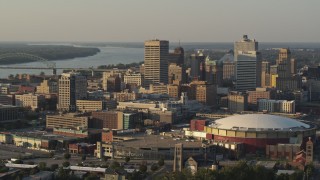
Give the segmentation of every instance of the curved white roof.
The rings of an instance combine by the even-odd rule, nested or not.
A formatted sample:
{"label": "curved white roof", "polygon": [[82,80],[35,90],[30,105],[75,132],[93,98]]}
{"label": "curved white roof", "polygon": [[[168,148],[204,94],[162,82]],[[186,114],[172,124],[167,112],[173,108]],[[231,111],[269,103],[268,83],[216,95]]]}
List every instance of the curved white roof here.
{"label": "curved white roof", "polygon": [[215,123],[211,126],[216,127],[222,129],[237,129],[241,130],[241,129],[245,130],[250,129],[262,130],[264,129],[283,130],[287,130],[295,128],[310,128],[310,126],[309,125],[290,118],[280,116],[263,114],[247,114],[243,115],[236,115],[220,119],[215,121]]}

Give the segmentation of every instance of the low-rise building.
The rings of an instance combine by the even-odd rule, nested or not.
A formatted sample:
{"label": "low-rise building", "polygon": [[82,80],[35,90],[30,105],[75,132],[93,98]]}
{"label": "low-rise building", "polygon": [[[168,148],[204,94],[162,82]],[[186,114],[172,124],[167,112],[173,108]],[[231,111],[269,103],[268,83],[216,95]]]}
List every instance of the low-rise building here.
{"label": "low-rise building", "polygon": [[45,97],[44,95],[32,94],[31,93],[29,94],[15,95],[15,105],[19,107],[29,107],[33,110],[44,108],[45,104]]}
{"label": "low-rise building", "polygon": [[24,113],[22,108],[20,107],[13,106],[7,105],[1,105],[0,103],[0,123],[14,121],[21,119],[24,117]]}
{"label": "low-rise building", "polygon": [[258,102],[258,110],[261,111],[273,112],[288,113],[292,114],[295,113],[295,101],[279,100],[273,100],[263,99],[259,99]]}
{"label": "low-rise building", "polygon": [[103,101],[85,100],[77,100],[76,103],[77,111],[83,112],[87,112],[98,111],[104,110],[106,109],[105,104]]}
{"label": "low-rise building", "polygon": [[78,115],[80,114],[68,113],[70,114],[52,115],[47,115],[46,118],[46,128],[52,129],[55,128],[72,128],[70,129],[77,127],[88,127],[89,122],[89,118],[88,116]]}

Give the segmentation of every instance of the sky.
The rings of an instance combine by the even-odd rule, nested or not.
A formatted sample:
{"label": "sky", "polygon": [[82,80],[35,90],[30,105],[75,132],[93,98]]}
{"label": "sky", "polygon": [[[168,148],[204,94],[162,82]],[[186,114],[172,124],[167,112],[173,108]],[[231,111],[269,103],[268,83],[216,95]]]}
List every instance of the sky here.
{"label": "sky", "polygon": [[175,42],[179,41],[186,42],[233,42],[240,39],[243,34],[248,34],[249,38],[256,39],[260,42],[320,42],[320,0],[200,0],[0,0],[0,41],[22,41],[87,42],[142,42],[146,40],[156,38]]}

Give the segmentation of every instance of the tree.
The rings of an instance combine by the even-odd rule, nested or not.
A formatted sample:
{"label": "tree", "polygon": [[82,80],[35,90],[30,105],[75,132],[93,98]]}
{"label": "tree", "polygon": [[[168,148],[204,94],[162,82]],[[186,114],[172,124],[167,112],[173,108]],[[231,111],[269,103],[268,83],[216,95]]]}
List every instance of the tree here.
{"label": "tree", "polygon": [[130,157],[126,156],[128,157],[125,157],[125,161],[127,164],[130,160]]}
{"label": "tree", "polygon": [[86,155],[83,154],[81,158],[83,162],[84,161],[86,160]]}
{"label": "tree", "polygon": [[63,167],[69,167],[70,165],[71,164],[67,161],[66,161],[62,163]]}
{"label": "tree", "polygon": [[147,166],[143,164],[141,164],[139,168],[139,171],[143,173],[145,173],[147,170]]}
{"label": "tree", "polygon": [[42,171],[46,170],[46,163],[44,162],[40,162],[39,165],[39,169]]}
{"label": "tree", "polygon": [[52,150],[49,154],[49,157],[52,158],[54,157],[54,152]]}
{"label": "tree", "polygon": [[109,158],[107,156],[103,156],[102,158],[104,162],[107,162]]}
{"label": "tree", "polygon": [[16,164],[23,164],[23,161],[20,159],[15,160],[13,163]]}
{"label": "tree", "polygon": [[9,171],[9,168],[5,166],[4,166],[0,168],[0,173],[4,173]]}
{"label": "tree", "polygon": [[158,165],[161,166],[165,165],[164,164],[164,159],[162,158],[161,157],[158,161]]}
{"label": "tree", "polygon": [[52,164],[50,168],[52,172],[53,171],[54,171],[59,168],[59,165],[57,164]]}
{"label": "tree", "polygon": [[152,164],[151,166],[151,170],[154,171],[156,171],[158,169],[158,165],[156,164]]}
{"label": "tree", "polygon": [[44,76],[46,74],[43,72],[44,71],[40,72],[40,76]]}
{"label": "tree", "polygon": [[14,79],[14,75],[12,74],[11,73],[8,77],[8,79]]}
{"label": "tree", "polygon": [[116,161],[113,161],[111,165],[111,168],[116,169],[120,167],[120,163]]}
{"label": "tree", "polygon": [[68,160],[72,157],[71,156],[69,153],[65,153],[64,156],[65,159]]}

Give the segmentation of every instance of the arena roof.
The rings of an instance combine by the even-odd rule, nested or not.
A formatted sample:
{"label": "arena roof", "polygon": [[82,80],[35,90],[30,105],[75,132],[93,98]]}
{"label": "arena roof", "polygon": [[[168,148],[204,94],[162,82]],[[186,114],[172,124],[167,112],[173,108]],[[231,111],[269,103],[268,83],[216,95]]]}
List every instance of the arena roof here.
{"label": "arena roof", "polygon": [[288,130],[299,129],[310,128],[310,125],[297,121],[297,120],[281,116],[272,115],[264,114],[247,114],[243,115],[236,115],[216,120],[210,127],[215,127],[221,129],[247,130],[253,129],[256,130]]}

